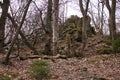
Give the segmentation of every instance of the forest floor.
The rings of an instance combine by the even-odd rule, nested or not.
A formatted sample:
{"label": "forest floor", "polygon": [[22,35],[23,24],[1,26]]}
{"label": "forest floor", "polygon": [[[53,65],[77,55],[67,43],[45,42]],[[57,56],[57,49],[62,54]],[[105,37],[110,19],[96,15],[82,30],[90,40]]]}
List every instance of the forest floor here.
{"label": "forest floor", "polygon": [[[107,80],[120,80],[120,55],[114,56],[116,55],[112,55],[108,54],[110,55],[98,55],[87,58],[78,59],[78,58],[59,59],[55,59],[55,62],[48,60],[49,63],[51,67],[51,79],[49,80],[97,80],[92,78],[104,78]],[[11,59],[12,65],[7,65],[7,66],[2,64],[2,66],[0,63],[0,75],[8,76],[13,78],[13,80],[33,80],[31,79],[29,74],[30,70],[30,64],[31,64],[33,60],[37,60],[35,59],[29,59],[22,61],[21,61],[17,59]],[[99,79],[101,80],[103,79]]]}
{"label": "forest floor", "polygon": [[[82,58],[78,58],[74,57],[65,59],[54,59],[54,61],[50,60],[52,59],[47,59],[47,60],[50,65],[51,69],[51,79],[49,80],[120,80],[120,54],[115,55],[113,54],[96,54],[98,55],[86,56]],[[14,58],[10,60],[13,63],[10,65],[5,65],[0,63],[0,75],[8,76],[12,78],[12,80],[34,80],[30,78],[30,63],[31,65],[33,61],[37,59],[32,59],[20,60],[16,58]],[[5,55],[0,54],[0,62],[4,60]],[[87,52],[89,52],[88,49]],[[41,58],[36,58],[39,59]]]}

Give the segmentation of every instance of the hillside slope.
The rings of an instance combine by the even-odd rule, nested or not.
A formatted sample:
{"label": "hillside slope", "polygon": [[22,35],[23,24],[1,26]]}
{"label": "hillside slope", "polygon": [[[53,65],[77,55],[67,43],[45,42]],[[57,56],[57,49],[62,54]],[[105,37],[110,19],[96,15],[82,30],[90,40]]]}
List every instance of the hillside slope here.
{"label": "hillside slope", "polygon": [[[115,55],[113,54],[98,54],[97,51],[99,49],[103,46],[105,46],[109,47],[106,43],[106,39],[98,36],[94,36],[89,38],[88,37],[88,41],[84,52],[84,56],[83,58],[79,58],[73,57],[65,59],[54,59],[54,61],[50,59],[47,59],[48,63],[50,64],[51,70],[51,76],[50,80],[120,80],[120,54]],[[37,59],[37,60],[41,60],[41,58],[29,59],[24,60],[20,60],[17,58],[13,58],[9,61],[11,61],[11,65],[2,65],[4,64],[0,63],[0,76],[2,75],[11,77],[12,79],[13,80],[34,80],[30,78],[30,65],[33,61]],[[21,51],[22,55],[31,55],[31,51],[29,50],[25,50],[27,51],[22,52]],[[4,60],[5,55],[1,54],[0,55],[0,62]]]}

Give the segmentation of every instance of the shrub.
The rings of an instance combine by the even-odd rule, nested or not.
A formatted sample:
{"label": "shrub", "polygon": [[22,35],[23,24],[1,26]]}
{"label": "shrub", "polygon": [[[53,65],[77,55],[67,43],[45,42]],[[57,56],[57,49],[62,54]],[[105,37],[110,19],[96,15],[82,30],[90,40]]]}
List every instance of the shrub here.
{"label": "shrub", "polygon": [[119,53],[120,51],[120,38],[118,38],[112,41],[112,43],[113,51],[117,53]]}
{"label": "shrub", "polygon": [[50,75],[49,76],[50,72],[50,67],[48,63],[44,60],[37,60],[33,61],[33,63],[31,65],[31,76],[37,80],[41,80],[46,79],[47,80],[48,79]]}
{"label": "shrub", "polygon": [[113,52],[111,48],[107,48],[101,47],[103,48],[100,48],[97,52],[100,54],[109,54]]}
{"label": "shrub", "polygon": [[7,76],[4,76],[0,75],[0,80],[10,80],[12,79]]}

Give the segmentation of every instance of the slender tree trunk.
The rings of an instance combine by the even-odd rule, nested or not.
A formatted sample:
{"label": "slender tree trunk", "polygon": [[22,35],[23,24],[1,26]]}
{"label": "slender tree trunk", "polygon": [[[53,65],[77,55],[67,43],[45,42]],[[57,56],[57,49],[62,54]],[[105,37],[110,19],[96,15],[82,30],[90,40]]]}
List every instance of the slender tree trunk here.
{"label": "slender tree trunk", "polygon": [[83,17],[82,32],[82,44],[83,42],[81,50],[80,55],[83,56],[83,52],[86,45],[87,39],[87,31],[86,26],[87,28],[86,23],[86,17]]}
{"label": "slender tree trunk", "polygon": [[59,8],[59,0],[54,0],[54,7],[53,20],[53,55],[57,54],[57,47],[58,35],[59,35],[58,33],[59,27],[58,26],[58,22]]}
{"label": "slender tree trunk", "polygon": [[115,19],[116,7],[116,0],[112,0],[111,5],[110,4],[109,0],[106,0],[106,6],[109,12],[109,20],[108,20],[110,32],[111,39],[114,40],[116,37],[116,23]]}
{"label": "slender tree trunk", "polygon": [[103,16],[104,12],[104,1],[103,0],[102,5],[101,18],[101,30],[100,32],[103,36],[103,31],[104,19],[104,14]]}
{"label": "slender tree trunk", "polygon": [[83,0],[79,0],[79,6],[83,16],[83,20],[82,29],[82,44],[83,42],[82,47],[80,52],[80,56],[83,56],[83,52],[86,45],[87,39],[87,32],[88,20],[87,21],[88,15],[87,17],[88,8],[90,0],[87,0],[86,5],[85,3],[85,7],[84,9]]}
{"label": "slender tree trunk", "polygon": [[16,42],[16,40],[18,36],[20,29],[21,29],[24,22],[25,18],[27,14],[27,12],[29,8],[29,6],[32,0],[29,0],[26,6],[26,8],[22,19],[21,22],[20,26],[17,28],[16,33],[11,43],[11,47],[9,49],[4,62],[5,64],[9,64],[9,57],[10,55],[15,42]]}
{"label": "slender tree trunk", "polygon": [[[34,53],[34,54],[38,54],[38,52],[27,40],[25,36],[21,31],[20,29],[19,33],[23,41]],[[19,27],[15,21],[10,15],[9,13],[8,16],[8,17],[11,21],[15,28],[16,29]]]}
{"label": "slender tree trunk", "polygon": [[48,0],[47,14],[46,23],[46,32],[47,30],[46,35],[46,39],[44,51],[44,54],[49,55],[53,54],[52,53],[52,49],[51,51],[52,45],[51,47],[52,39],[52,26],[51,22],[52,18],[52,0]]}
{"label": "slender tree trunk", "polygon": [[110,16],[109,22],[110,34],[111,38],[113,41],[116,37],[116,25],[115,16],[111,15]]}
{"label": "slender tree trunk", "polygon": [[[111,38],[112,36],[112,40],[116,39],[116,27],[115,14],[115,10],[117,9],[112,9],[112,12],[110,16],[111,27],[112,31],[111,31],[112,33]],[[115,2],[114,6],[116,4]]]}
{"label": "slender tree trunk", "polygon": [[0,19],[0,52],[4,52],[4,42],[5,30],[5,26],[7,14],[10,2],[9,0],[3,0],[3,3],[0,2],[0,5],[2,9],[2,11]]}

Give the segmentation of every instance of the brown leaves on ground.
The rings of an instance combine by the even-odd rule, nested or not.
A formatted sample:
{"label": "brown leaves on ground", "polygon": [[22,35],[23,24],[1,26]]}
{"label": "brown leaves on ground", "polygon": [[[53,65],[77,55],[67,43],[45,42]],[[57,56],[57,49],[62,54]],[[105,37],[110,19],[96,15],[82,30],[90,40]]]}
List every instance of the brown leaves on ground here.
{"label": "brown leaves on ground", "polygon": [[[54,61],[50,58],[48,56],[47,59],[50,65],[51,69],[51,79],[49,80],[120,80],[120,54],[117,55],[109,54],[108,55],[104,54],[103,55],[97,54],[97,50],[101,48],[101,46],[107,45],[106,44],[106,43],[103,39],[103,38],[96,37],[92,37],[88,39],[87,45],[84,52],[84,58],[80,59],[76,58],[68,58],[66,59],[63,55],[61,60],[61,58],[55,58]],[[2,65],[4,64],[0,63],[0,75],[7,76],[11,77],[12,79],[13,80],[34,80],[30,78],[30,64],[31,64],[33,60],[38,59],[42,59],[40,58],[39,57],[34,59],[28,58],[24,60],[21,60],[17,58],[13,58],[9,61],[12,62],[12,65]],[[29,56],[33,55],[30,50],[26,49],[28,50],[22,51],[20,51],[20,57],[21,55],[24,59],[25,58]],[[4,60],[4,55],[2,54],[0,54],[0,62]],[[35,57],[37,56],[32,56],[32,58]],[[53,59],[53,56],[52,57]]]}
{"label": "brown leaves on ground", "polygon": [[[117,57],[114,55],[96,55],[98,56],[94,56],[89,58],[78,59],[74,58],[70,58],[67,60],[62,60],[60,59],[56,60],[58,62],[54,63],[50,62],[52,63],[50,63],[52,67],[53,71],[52,69],[52,73],[56,79],[53,80],[95,80],[92,78],[105,78],[109,80],[120,80],[120,56],[118,57]],[[55,77],[56,76],[58,77]]]}
{"label": "brown leaves on ground", "polygon": [[[98,55],[87,58],[78,59],[76,58],[60,59],[55,59],[55,62],[53,62],[50,60],[48,60],[49,63],[51,67],[51,79],[49,80],[97,80],[94,78],[104,78],[110,80],[120,80],[120,57],[118,54],[117,56],[110,54],[112,55],[108,54],[110,55]],[[22,61],[21,61],[18,59],[11,59],[12,65],[7,65],[0,64],[0,75],[2,75],[12,77],[13,80],[32,80],[29,75],[30,69],[30,65],[34,59],[29,59]],[[2,57],[0,60],[3,59]]]}

